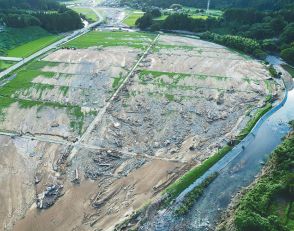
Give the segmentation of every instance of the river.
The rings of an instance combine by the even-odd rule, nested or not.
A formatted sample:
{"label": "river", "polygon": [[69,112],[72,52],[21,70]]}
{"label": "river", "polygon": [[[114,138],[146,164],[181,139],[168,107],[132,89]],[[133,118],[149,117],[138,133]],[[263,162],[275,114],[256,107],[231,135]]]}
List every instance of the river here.
{"label": "river", "polygon": [[222,165],[221,170],[219,175],[205,190],[202,197],[195,203],[189,213],[182,218],[175,218],[171,212],[167,212],[155,222],[155,230],[179,230],[179,226],[181,230],[196,231],[213,230],[218,222],[222,212],[226,210],[232,199],[238,191],[252,183],[256,177],[274,149],[282,142],[282,138],[290,131],[289,121],[294,120],[294,90],[290,90],[285,98],[284,105],[271,115],[265,116],[264,120],[260,121],[254,131],[254,135],[250,135],[245,139],[246,145],[236,152],[237,146],[223,158],[231,158],[230,163],[223,166],[222,160],[214,166]]}
{"label": "river", "polygon": [[203,195],[194,205],[185,219],[185,223],[189,224],[189,230],[208,230],[214,226],[219,219],[221,212],[225,210],[231,201],[232,197],[243,187],[245,187],[252,183],[256,176],[260,171],[262,167],[262,163],[266,161],[273,150],[282,142],[282,138],[289,132],[289,127],[288,122],[294,119],[294,89],[287,93],[289,94],[285,105],[266,120],[264,122],[258,130],[255,137],[242,153],[240,154],[222,170],[220,175],[208,186]]}

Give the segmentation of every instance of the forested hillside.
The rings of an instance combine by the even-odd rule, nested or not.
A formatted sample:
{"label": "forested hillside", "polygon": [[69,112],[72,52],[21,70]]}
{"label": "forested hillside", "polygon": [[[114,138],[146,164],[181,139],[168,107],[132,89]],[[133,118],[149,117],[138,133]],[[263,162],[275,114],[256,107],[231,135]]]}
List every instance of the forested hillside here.
{"label": "forested hillside", "polygon": [[[229,0],[211,0],[211,8],[227,8],[231,7],[244,8],[254,8],[260,10],[277,10],[283,8],[289,4],[293,4],[293,0],[233,0],[235,1]],[[207,0],[121,0],[121,4],[133,5],[137,5],[150,6],[150,5],[167,8],[173,4],[181,4],[185,6],[200,8],[207,8]]]}
{"label": "forested hillside", "polygon": [[83,25],[79,14],[55,1],[51,0],[0,0],[0,23],[1,23],[9,27],[13,27],[22,28],[32,26],[40,26],[46,30],[53,33],[58,32],[63,32],[81,28]]}
{"label": "forested hillside", "polygon": [[[256,8],[229,8],[225,9],[218,15],[213,14],[216,10],[207,11],[194,8],[189,8],[174,4],[171,9],[165,10],[161,10],[162,19],[158,20],[158,17],[153,15],[154,8],[146,8],[146,12],[144,16],[137,21],[137,26],[142,29],[149,29],[154,31],[163,30],[182,30],[200,33],[201,38],[225,45],[262,59],[266,57],[266,53],[280,53],[282,58],[290,64],[294,66],[294,3],[277,10],[259,10]],[[252,6],[266,2],[272,2],[269,0],[261,0],[259,1],[248,1],[246,6]],[[276,4],[280,3],[279,8],[286,5],[289,1],[285,0],[283,1],[277,1]],[[245,6],[245,4],[241,5],[241,0],[235,2],[236,6]]]}

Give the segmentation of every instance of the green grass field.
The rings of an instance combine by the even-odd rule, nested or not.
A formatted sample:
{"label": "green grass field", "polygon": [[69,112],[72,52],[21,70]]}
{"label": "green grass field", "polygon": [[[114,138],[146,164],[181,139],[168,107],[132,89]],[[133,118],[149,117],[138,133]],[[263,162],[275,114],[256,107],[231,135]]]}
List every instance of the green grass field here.
{"label": "green grass field", "polygon": [[163,21],[169,16],[167,15],[163,15],[159,17],[152,19],[155,21]]}
{"label": "green grass field", "polygon": [[196,19],[201,19],[205,20],[208,19],[208,15],[192,15],[191,18]]}
{"label": "green grass field", "polygon": [[16,63],[17,62],[9,61],[0,60],[0,71],[2,71],[8,68]]}
{"label": "green grass field", "polygon": [[7,56],[12,57],[27,57],[38,51],[43,48],[57,41],[63,37],[64,36],[54,35],[48,35],[50,36],[43,37],[38,39],[24,44],[13,49],[7,51]]}
{"label": "green grass field", "polygon": [[123,23],[131,27],[134,27],[136,22],[138,18],[142,17],[144,14],[144,12],[136,11],[132,11],[123,21]]}
{"label": "green grass field", "polygon": [[73,7],[71,8],[78,13],[82,14],[86,16],[87,21],[94,22],[98,20],[98,18],[96,14],[93,10],[89,8]]}
{"label": "green grass field", "polygon": [[39,27],[27,27],[25,28],[5,28],[5,30],[0,33],[0,55],[3,56],[9,56],[7,55],[18,57],[24,57],[31,53],[35,52],[45,46],[49,44],[58,38],[57,36],[49,33],[43,29]]}
{"label": "green grass field", "polygon": [[69,47],[82,48],[86,48],[96,46],[108,47],[111,46],[125,46],[137,48],[142,49],[149,45],[149,44],[153,39],[156,35],[145,33],[141,33],[119,32],[101,32],[93,31],[91,32],[86,34],[66,44]]}

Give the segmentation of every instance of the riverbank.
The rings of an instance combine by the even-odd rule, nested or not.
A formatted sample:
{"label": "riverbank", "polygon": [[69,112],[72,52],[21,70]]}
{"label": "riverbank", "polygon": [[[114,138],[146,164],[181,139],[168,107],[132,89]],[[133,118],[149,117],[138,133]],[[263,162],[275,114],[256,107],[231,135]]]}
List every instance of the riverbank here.
{"label": "riverbank", "polygon": [[[253,136],[248,136],[246,141],[241,144],[242,148],[243,149],[237,150],[235,150],[237,156],[233,155],[233,157],[228,157],[229,162],[223,165],[221,163],[219,167],[227,169],[227,165],[234,169],[230,170],[234,172],[240,167],[242,170],[243,166],[245,168],[246,166],[243,161],[240,162],[240,166],[238,167],[239,164],[230,163],[230,161],[235,162],[234,158],[238,159],[236,161],[243,158],[247,159],[250,158],[256,159],[259,161],[255,162],[258,166],[254,166],[254,170],[252,173],[248,173],[250,177],[254,177],[254,173],[255,175],[259,170],[258,163],[262,160],[258,160],[262,157],[249,154],[247,150],[251,148],[246,145],[252,145],[256,147],[256,141],[259,145],[262,144],[263,146],[263,142],[261,143],[258,141],[260,137],[261,136],[257,133],[263,133],[263,129],[264,130],[267,125],[263,125],[264,123],[268,123],[269,117],[276,117],[275,115],[273,116],[272,115],[274,112],[279,110],[286,103],[287,99],[287,95],[286,93],[284,100],[280,100],[278,106],[276,103],[274,108],[270,112],[266,112],[269,110],[258,110],[260,113],[261,111],[265,112],[260,115],[261,117],[266,113],[267,115],[262,120],[256,119],[258,120],[254,119],[254,120],[259,122],[258,125],[254,126],[254,129]],[[171,200],[164,196],[156,200],[157,201],[153,203],[149,206],[146,206],[141,212],[141,214],[137,213],[136,214],[135,219],[136,221],[140,220],[144,223],[147,219],[150,224],[150,218],[151,217],[153,217],[151,220],[153,220],[151,223],[154,222],[153,224],[156,228],[158,226],[155,224],[159,224],[160,228],[157,230],[170,230],[166,222],[171,223],[174,225],[179,221],[174,221],[174,219],[171,215],[172,213],[170,209],[170,204]],[[278,133],[274,135],[277,140],[273,140],[273,142],[265,148],[267,151],[263,150],[265,155],[270,152],[271,148],[276,146],[280,135]],[[289,74],[285,72],[283,74],[283,79],[286,83],[287,90],[292,88],[292,83],[289,78]],[[216,206],[218,205],[214,205],[210,208],[217,208],[216,212],[213,213],[217,214],[220,213],[221,209],[224,205],[221,201],[222,205]],[[186,184],[185,181],[187,180],[178,180],[174,185],[175,186]],[[209,226],[209,221],[208,223],[204,223],[204,228],[206,224],[208,227],[212,227],[212,222]],[[235,192],[230,193],[230,191],[228,196],[231,198],[231,196],[235,194]],[[162,206],[162,204],[168,204],[167,209],[163,208],[166,206]],[[286,128],[280,130],[279,133],[283,133],[284,132]],[[132,222],[132,218],[130,223],[126,222],[125,224],[126,224],[130,225]],[[201,204],[201,202],[197,203],[201,205],[200,206],[204,205],[206,203]],[[236,190],[230,187],[229,186],[230,190],[228,191],[232,190]],[[190,175],[192,173],[188,172],[186,175]],[[285,108],[289,107],[288,102]],[[259,132],[260,126],[262,131],[262,132]],[[219,187],[218,188],[222,189],[223,185]],[[279,115],[280,113],[281,112],[277,113],[274,113]],[[291,92],[291,97],[290,97],[292,100],[292,94]],[[242,154],[239,155],[240,152],[244,154],[240,155]],[[217,193],[216,193],[216,195],[222,195]],[[155,215],[157,218],[153,219]],[[187,224],[184,224],[182,221],[182,225],[185,225]],[[179,188],[180,187],[175,187],[175,189]],[[265,108],[269,108],[266,106],[265,104]],[[249,177],[249,183],[251,182]],[[219,184],[219,181],[215,184]],[[199,225],[203,227],[203,225],[197,224]],[[241,177],[244,178],[243,174]],[[242,146],[242,144],[244,145],[245,143],[245,146]],[[204,179],[206,178],[202,177],[200,177]],[[230,179],[230,177],[225,179]],[[207,207],[206,209],[206,214],[207,212]],[[246,152],[246,155],[243,153]],[[255,149],[253,153],[255,153]],[[234,183],[232,183],[233,187]],[[168,203],[164,202],[168,201]],[[283,109],[286,110],[287,112],[287,109]],[[201,221],[198,222],[202,223]],[[258,111],[257,114],[259,114]],[[255,118],[254,115],[253,118]],[[268,132],[265,133],[268,134]],[[241,181],[244,182],[244,180]],[[169,187],[173,187],[173,185],[172,186]],[[210,200],[209,197],[208,200]],[[206,219],[205,216],[204,219]],[[281,123],[280,121],[279,124]],[[224,176],[220,177],[221,178]]]}
{"label": "riverbank", "polygon": [[262,230],[294,230],[293,184],[294,180],[293,176],[294,146],[294,133],[293,131],[294,125],[292,121],[292,130],[283,142],[283,143],[276,148],[266,165],[253,183],[238,193],[233,199],[226,212],[222,215],[222,219],[216,230],[220,231],[251,230],[255,229]]}
{"label": "riverbank", "polygon": [[[239,130],[239,135],[237,136],[236,142],[231,142],[230,146],[226,146],[215,154],[199,165],[193,168],[181,177],[174,183],[170,185],[167,189],[163,191],[162,195],[154,201],[137,212],[121,225],[117,227],[117,230],[126,230],[126,227],[140,227],[144,224],[147,219],[149,223],[154,223],[156,228],[156,223],[167,218],[168,222],[173,216],[173,208],[177,207],[178,203],[182,201],[190,191],[198,187],[208,177],[212,174],[219,171],[236,158],[245,148],[250,142],[252,136],[250,136],[248,140],[244,141],[243,139],[251,133],[254,134],[259,127],[263,122],[262,117],[267,114],[266,118],[268,118],[272,111],[275,111],[282,106],[287,98],[286,91],[282,101],[282,99],[276,101],[273,109],[271,104],[267,103],[264,106],[251,111],[247,116],[246,125],[242,127],[244,128]],[[220,161],[224,157],[231,151],[233,147],[241,142],[243,140],[241,146],[232,152],[232,155],[224,160]],[[163,229],[158,230],[170,230],[166,227]],[[149,228],[144,227],[143,230],[149,230]],[[217,166],[215,164],[219,162],[222,162]],[[279,97],[282,98],[282,94]]]}

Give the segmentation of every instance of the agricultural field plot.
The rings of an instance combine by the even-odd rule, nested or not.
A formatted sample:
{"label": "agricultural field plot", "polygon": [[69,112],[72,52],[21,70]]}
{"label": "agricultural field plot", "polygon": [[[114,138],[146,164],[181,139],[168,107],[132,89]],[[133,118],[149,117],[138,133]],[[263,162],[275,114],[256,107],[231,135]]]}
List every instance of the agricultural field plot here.
{"label": "agricultural field plot", "polygon": [[[25,204],[19,217],[5,217],[5,224],[16,223],[13,231],[28,231],[36,228],[43,231],[60,230],[113,230],[115,226],[156,196],[185,172],[211,155],[219,148],[235,137],[245,126],[249,118],[244,115],[257,107],[265,105],[267,96],[276,94],[280,89],[270,80],[268,71],[258,62],[247,58],[216,44],[184,37],[161,35],[146,53],[144,58],[140,59],[156,36],[150,33],[103,32],[93,31],[70,42],[63,48],[49,54],[19,70],[11,81],[1,88],[1,129],[33,134],[50,134],[54,137],[64,136],[80,137],[79,142],[69,144],[44,143],[32,140],[24,147],[24,137],[10,138],[8,147],[23,153],[24,163],[31,158],[36,158],[30,172],[22,176],[28,179],[35,176],[38,182],[32,191],[32,185],[23,186]],[[41,212],[28,205],[33,203],[32,193],[37,193],[37,207],[51,207]],[[62,197],[48,196],[41,193],[52,189],[52,184]],[[130,74],[136,64],[137,69]],[[8,210],[9,204],[2,211]],[[20,216],[24,218],[16,222]]]}
{"label": "agricultural field plot", "polygon": [[49,33],[43,29],[39,27],[28,27],[26,28],[7,28],[3,31],[0,32],[0,55],[2,56],[17,57],[21,58],[26,57],[49,45],[62,38],[62,36],[58,35],[54,35]]}
{"label": "agricultural field plot", "polygon": [[[131,47],[115,47],[111,46],[103,48],[95,48],[75,50],[63,49],[55,51],[42,59],[29,64],[17,71],[11,81],[0,89],[2,99],[0,103],[1,119],[0,129],[19,132],[54,136],[58,136],[64,139],[81,134],[97,113],[105,104],[120,85],[140,55],[141,50],[135,49]],[[25,115],[22,120],[18,118],[21,114]],[[37,119],[31,121],[32,116]],[[148,43],[144,39],[144,44]],[[80,43],[85,47],[87,45]],[[104,41],[100,38],[100,42]]]}
{"label": "agricultural field plot", "polygon": [[144,12],[140,11],[133,11],[131,12],[130,12],[128,16],[123,20],[123,23],[131,27],[134,27],[137,20],[144,15]]}
{"label": "agricultural field plot", "polygon": [[73,7],[71,9],[77,12],[77,13],[85,15],[86,19],[89,21],[93,22],[97,21],[98,18],[96,14],[93,10],[89,8]]}
{"label": "agricultural field plot", "polygon": [[186,161],[195,158],[202,160],[215,151],[217,147],[223,146],[237,135],[241,123],[240,118],[256,105],[261,106],[265,104],[266,95],[276,94],[275,85],[268,80],[269,74],[266,68],[256,61],[246,59],[236,53],[221,46],[198,40],[182,37],[162,35],[150,54],[141,62],[140,67],[132,81],[121,93],[120,97],[109,109],[107,114],[93,133],[89,142],[96,145],[122,149],[126,151],[173,159],[178,159]]}
{"label": "agricultural field plot", "polygon": [[59,40],[64,36],[61,35],[48,35],[50,36],[43,37],[38,39],[24,44],[8,51],[7,54],[10,57],[18,57],[22,58],[27,57],[40,50]]}
{"label": "agricultural field plot", "polygon": [[100,32],[96,31],[93,31],[74,40],[68,43],[67,44],[68,47],[81,48],[96,47],[100,47],[123,46],[141,49],[143,49],[147,48],[150,43],[155,37],[155,35],[144,33],[139,33],[117,32],[110,32],[104,31]]}
{"label": "agricultural field plot", "polygon": [[102,15],[104,19],[104,23],[108,26],[112,27],[121,27],[125,26],[122,21],[126,18],[127,14],[127,12],[126,10],[121,8],[105,7],[99,7],[99,6],[94,9],[97,11]]}

